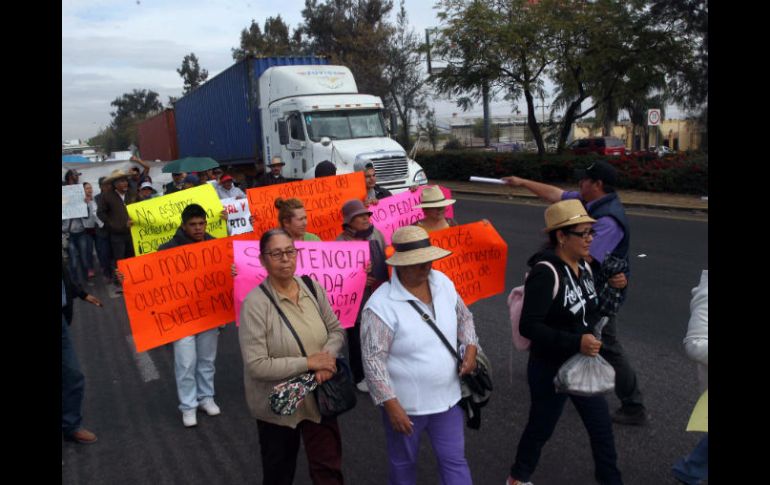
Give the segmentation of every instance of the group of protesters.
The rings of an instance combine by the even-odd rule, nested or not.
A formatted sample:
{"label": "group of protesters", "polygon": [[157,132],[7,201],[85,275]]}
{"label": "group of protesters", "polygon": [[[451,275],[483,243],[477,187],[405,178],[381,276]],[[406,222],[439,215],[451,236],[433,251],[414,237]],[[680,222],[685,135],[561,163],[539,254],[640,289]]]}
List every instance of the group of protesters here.
{"label": "group of protesters", "polygon": [[[464,447],[465,413],[460,405],[462,376],[475,373],[481,348],[472,315],[450,279],[431,265],[452,253],[431,243],[429,233],[458,225],[456,220],[446,217],[446,208],[456,203],[435,186],[424,187],[419,199],[424,219],[393,232],[391,248],[373,223],[371,207],[392,194],[377,184],[375,165],[357,163],[355,169],[365,172],[366,197],[347,201],[339,208],[343,222],[337,241],[368,241],[370,258],[363,298],[354,326],[343,330],[322,284],[297,276],[297,241],[321,241],[317,235],[307,232],[308,214],[301,199],[275,199],[276,226],[259,237],[260,262],[268,274],[263,282],[248,293],[241,308],[238,336],[243,359],[246,402],[258,428],[264,484],[293,484],[300,441],[304,443],[313,484],[342,484],[342,437],[336,417],[322,416],[315,398],[304,398],[291,415],[275,414],[269,400],[276,386],[302,374],[319,386],[341,371],[338,359],[346,348],[355,389],[368,395],[381,410],[389,463],[389,484],[415,484],[420,437],[426,432],[436,455],[441,484],[472,484]],[[502,178],[507,185],[526,188],[551,204],[544,213],[546,244],[530,257],[519,332],[531,342],[526,372],[532,404],[505,485],[530,484],[543,448],[553,433],[568,398],[573,402],[589,434],[596,481],[602,484],[622,484],[611,424],[644,425],[649,421],[635,373],[618,339],[616,317],[628,286],[630,227],[613,186],[617,175],[610,163],[599,161],[578,174],[579,190],[572,192],[514,176]],[[117,171],[100,181],[102,193],[92,202],[86,189],[89,217],[67,223],[71,246],[69,269],[73,276],[85,269],[85,282],[94,275],[89,246],[80,240],[85,229],[107,229],[99,238],[110,241],[109,274],[96,244],[104,275],[122,281],[114,261],[133,256],[127,204],[156,196],[147,171],[135,175]],[[196,427],[198,408],[213,417],[222,413],[215,400],[214,377],[219,327],[174,341],[175,376],[184,427]],[[604,357],[615,369],[615,392],[622,406],[611,414],[605,396],[564,394],[555,390],[552,380],[564,362],[575,354]],[[247,197],[220,168],[196,174],[175,173],[163,193],[168,194],[209,182],[221,199]],[[211,239],[204,208],[193,202],[182,211],[180,226],[171,240],[157,249],[161,250]],[[272,159],[258,186],[285,183],[280,158]],[[85,444],[95,441],[95,435],[69,422],[64,429],[65,437]],[[334,164],[318,164],[315,176],[335,176]],[[437,333],[459,346],[460,361],[445,347]],[[595,336],[594,327],[605,316],[610,322]],[[68,172],[66,182],[77,183],[77,173]]]}

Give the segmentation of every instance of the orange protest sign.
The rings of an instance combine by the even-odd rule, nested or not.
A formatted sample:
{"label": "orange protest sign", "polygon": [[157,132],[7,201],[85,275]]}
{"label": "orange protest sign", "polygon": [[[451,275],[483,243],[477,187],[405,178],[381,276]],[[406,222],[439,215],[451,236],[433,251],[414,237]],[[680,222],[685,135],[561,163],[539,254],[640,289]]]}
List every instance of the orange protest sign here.
{"label": "orange protest sign", "polygon": [[355,172],[350,174],[299,181],[249,189],[247,191],[251,213],[254,217],[254,231],[259,238],[265,231],[279,226],[275,204],[276,198],[296,198],[302,201],[307,213],[308,221],[306,231],[317,235],[323,241],[333,241],[342,231],[342,218],[341,209],[343,204],[350,199],[362,200],[366,194],[365,182],[363,172]]}
{"label": "orange protest sign", "polygon": [[467,306],[481,299],[501,293],[505,290],[505,273],[507,261],[507,245],[491,224],[486,222],[476,222],[448,228],[430,233],[431,244],[453,252],[450,256],[433,262],[433,268],[442,272],[453,281],[458,292]]}
{"label": "orange protest sign", "polygon": [[247,234],[191,244],[118,261],[118,268],[125,277],[123,287],[127,310],[137,353],[234,321],[233,280],[230,269],[233,262],[232,239],[247,239]]}

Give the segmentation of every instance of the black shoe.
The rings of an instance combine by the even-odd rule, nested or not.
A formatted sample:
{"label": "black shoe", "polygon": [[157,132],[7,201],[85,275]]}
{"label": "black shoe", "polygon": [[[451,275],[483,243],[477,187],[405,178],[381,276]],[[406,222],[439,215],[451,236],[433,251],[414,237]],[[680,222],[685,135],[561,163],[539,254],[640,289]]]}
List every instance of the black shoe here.
{"label": "black shoe", "polygon": [[613,423],[636,426],[643,426],[648,424],[649,416],[645,408],[641,408],[630,411],[621,407],[613,413],[612,418]]}

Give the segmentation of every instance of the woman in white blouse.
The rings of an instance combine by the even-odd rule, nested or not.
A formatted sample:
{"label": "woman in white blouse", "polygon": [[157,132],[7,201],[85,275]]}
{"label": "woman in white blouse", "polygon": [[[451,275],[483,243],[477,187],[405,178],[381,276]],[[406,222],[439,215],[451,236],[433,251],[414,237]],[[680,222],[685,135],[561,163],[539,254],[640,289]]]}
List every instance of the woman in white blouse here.
{"label": "woman in white blouse", "polygon": [[[442,273],[432,269],[432,262],[452,253],[431,245],[426,230],[413,225],[397,230],[393,236],[394,255],[385,261],[395,268],[390,280],[377,289],[367,303],[362,315],[362,360],[370,393],[376,405],[381,406],[386,433],[389,462],[389,484],[416,484],[416,462],[421,432],[427,431],[438,462],[440,483],[456,485],[472,484],[472,480],[464,452],[464,414],[458,403],[461,399],[460,376],[475,371],[477,342],[472,316],[458,294],[452,281]],[[461,343],[460,354],[464,355],[461,367],[432,328],[422,318],[418,310],[430,316],[448,341]]]}

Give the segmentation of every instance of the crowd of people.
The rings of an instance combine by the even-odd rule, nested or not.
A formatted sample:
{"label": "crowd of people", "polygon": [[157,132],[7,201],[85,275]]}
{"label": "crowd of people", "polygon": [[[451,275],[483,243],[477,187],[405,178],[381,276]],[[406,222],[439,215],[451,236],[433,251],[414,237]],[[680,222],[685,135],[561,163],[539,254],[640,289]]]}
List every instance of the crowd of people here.
{"label": "crowd of people", "polygon": [[[306,373],[319,386],[338,373],[337,357],[347,354],[355,387],[381,409],[391,484],[415,484],[420,437],[426,432],[435,453],[441,483],[457,485],[473,483],[464,448],[464,412],[460,405],[462,376],[474,373],[480,345],[472,315],[449,278],[431,265],[452,252],[431,245],[429,233],[459,224],[446,216],[446,208],[456,203],[435,186],[426,186],[419,199],[425,218],[392,234],[392,253],[380,231],[372,224],[370,206],[392,194],[377,184],[375,167],[371,163],[354,167],[365,172],[366,197],[347,201],[339,208],[343,223],[337,241],[367,241],[370,254],[363,300],[353,326],[343,331],[322,285],[297,276],[297,241],[320,241],[316,235],[307,232],[307,211],[299,198],[276,199],[277,227],[260,235],[260,261],[268,277],[243,300],[238,333],[242,357],[246,403],[257,424],[264,484],[290,484],[294,480],[299,443],[304,442],[312,483],[343,483],[341,434],[337,417],[322,416],[315,398],[305,398],[291,415],[279,415],[271,410],[270,399],[274,386]],[[612,425],[645,425],[649,419],[637,378],[617,335],[617,313],[625,298],[628,281],[629,224],[614,188],[616,172],[607,162],[597,162],[578,174],[578,191],[565,191],[553,186],[513,176],[502,179],[510,186],[524,187],[551,204],[544,213],[546,244],[530,257],[519,332],[531,341],[527,369],[530,403],[528,420],[519,438],[506,485],[529,485],[543,450],[556,427],[569,397],[588,431],[597,483],[622,484]],[[101,303],[79,287],[94,278],[93,249],[95,245],[101,273],[119,287],[124,277],[116,269],[116,260],[134,256],[126,205],[157,196],[144,162],[145,171],[117,171],[99,181],[102,192],[95,198],[86,186],[87,218],[63,220],[62,231],[69,234],[68,264],[63,266],[62,300],[63,404],[82,401],[82,381],[67,330],[73,294],[96,304]],[[214,377],[219,327],[180,339],[173,344],[177,393],[184,427],[196,427],[198,408],[213,417],[222,413],[215,399]],[[603,356],[615,369],[615,392],[622,406],[611,414],[604,394],[586,396],[556,392],[552,381],[561,366],[573,355]],[[247,197],[230,175],[216,169],[195,174],[174,173],[164,195],[211,182],[221,199]],[[209,240],[205,209],[194,203],[185,207],[177,233],[158,250]],[[697,475],[701,480],[707,437],[692,454],[675,465],[674,472],[681,481]],[[62,411],[63,436],[83,444],[96,441],[95,435],[80,426],[79,412]],[[262,186],[284,183],[281,158],[273,158],[258,183]],[[435,332],[458,344],[459,364]],[[320,164],[316,176],[335,176],[334,164]],[[68,171],[63,184],[79,184],[77,171]],[[600,318],[609,318],[598,339],[593,332]],[[64,383],[66,343],[68,378]],[[437,330],[426,325],[426,320],[436,321]]]}

